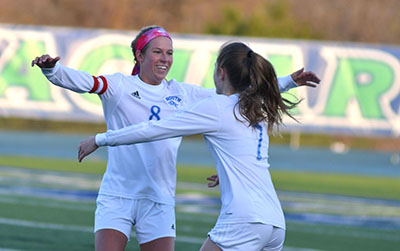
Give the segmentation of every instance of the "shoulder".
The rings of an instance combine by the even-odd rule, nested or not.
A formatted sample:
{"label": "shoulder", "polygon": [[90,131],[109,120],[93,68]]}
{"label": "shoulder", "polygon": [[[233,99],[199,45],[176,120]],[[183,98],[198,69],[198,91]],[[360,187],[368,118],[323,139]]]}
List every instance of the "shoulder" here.
{"label": "shoulder", "polygon": [[136,76],[129,75],[125,75],[121,73],[117,72],[117,73],[110,74],[106,74],[97,76],[98,78],[102,78],[106,79],[107,82],[112,85],[118,85],[126,83],[131,83],[137,81],[135,77]]}
{"label": "shoulder", "polygon": [[100,75],[110,80],[114,80],[129,79],[130,76],[125,75],[121,73],[117,72],[118,73],[108,74]]}

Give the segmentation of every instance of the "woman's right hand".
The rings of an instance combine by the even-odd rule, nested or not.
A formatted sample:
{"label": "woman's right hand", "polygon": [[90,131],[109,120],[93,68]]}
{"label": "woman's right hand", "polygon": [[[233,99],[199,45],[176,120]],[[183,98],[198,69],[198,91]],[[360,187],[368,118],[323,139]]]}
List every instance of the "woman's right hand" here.
{"label": "woman's right hand", "polygon": [[53,58],[47,54],[46,54],[39,57],[36,57],[32,62],[31,64],[32,68],[35,64],[37,65],[41,68],[53,68],[60,59],[60,57],[58,56],[55,58]]}

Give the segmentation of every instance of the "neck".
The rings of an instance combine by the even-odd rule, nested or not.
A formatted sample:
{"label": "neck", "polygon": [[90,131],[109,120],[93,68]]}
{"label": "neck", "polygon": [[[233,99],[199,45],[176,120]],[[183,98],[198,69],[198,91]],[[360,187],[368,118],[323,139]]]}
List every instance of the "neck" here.
{"label": "neck", "polygon": [[161,84],[161,80],[160,82],[156,81],[152,81],[149,79],[145,77],[140,73],[139,72],[138,76],[142,81],[143,82],[150,85],[159,85]]}
{"label": "neck", "polygon": [[237,92],[233,89],[233,88],[229,82],[226,82],[223,86],[222,91],[221,89],[221,94],[228,96],[232,95],[233,94]]}

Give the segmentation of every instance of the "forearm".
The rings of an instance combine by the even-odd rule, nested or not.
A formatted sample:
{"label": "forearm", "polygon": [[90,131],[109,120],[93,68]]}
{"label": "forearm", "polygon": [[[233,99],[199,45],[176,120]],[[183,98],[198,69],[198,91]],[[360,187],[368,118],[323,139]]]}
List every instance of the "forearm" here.
{"label": "forearm", "polygon": [[96,145],[101,146],[111,146],[128,145],[138,143],[142,143],[151,141],[151,139],[156,140],[163,139],[161,135],[152,135],[151,132],[152,123],[155,121],[148,121],[150,122],[145,122],[129,126],[116,130],[110,130],[104,133],[100,133],[96,135],[95,139],[96,141]]}
{"label": "forearm", "polygon": [[85,72],[72,69],[61,65],[61,64],[57,63],[54,68],[42,68],[42,72],[47,78],[50,82],[57,86],[71,90],[75,92],[82,93],[89,92],[93,88],[94,82],[94,78],[89,74]]}
{"label": "forearm", "polygon": [[219,109],[211,99],[206,99],[199,102],[186,110],[181,111],[170,117],[159,121],[148,121],[126,127],[116,130],[112,130],[96,135],[96,142],[97,146],[109,146],[128,145],[137,143],[141,143],[159,140],[176,137],[198,134],[210,133],[218,130],[220,126],[220,119]]}

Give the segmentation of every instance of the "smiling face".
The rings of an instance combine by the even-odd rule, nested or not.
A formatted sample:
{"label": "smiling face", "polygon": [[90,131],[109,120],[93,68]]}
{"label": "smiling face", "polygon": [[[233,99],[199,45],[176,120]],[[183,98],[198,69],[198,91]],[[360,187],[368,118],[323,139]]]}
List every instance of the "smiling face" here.
{"label": "smiling face", "polygon": [[137,60],[140,64],[140,70],[139,77],[145,82],[152,85],[156,85],[160,84],[163,79],[165,79],[172,65],[173,61],[173,51],[172,42],[169,38],[165,37],[157,37],[149,42],[148,46],[144,53],[141,51],[136,51]]}

